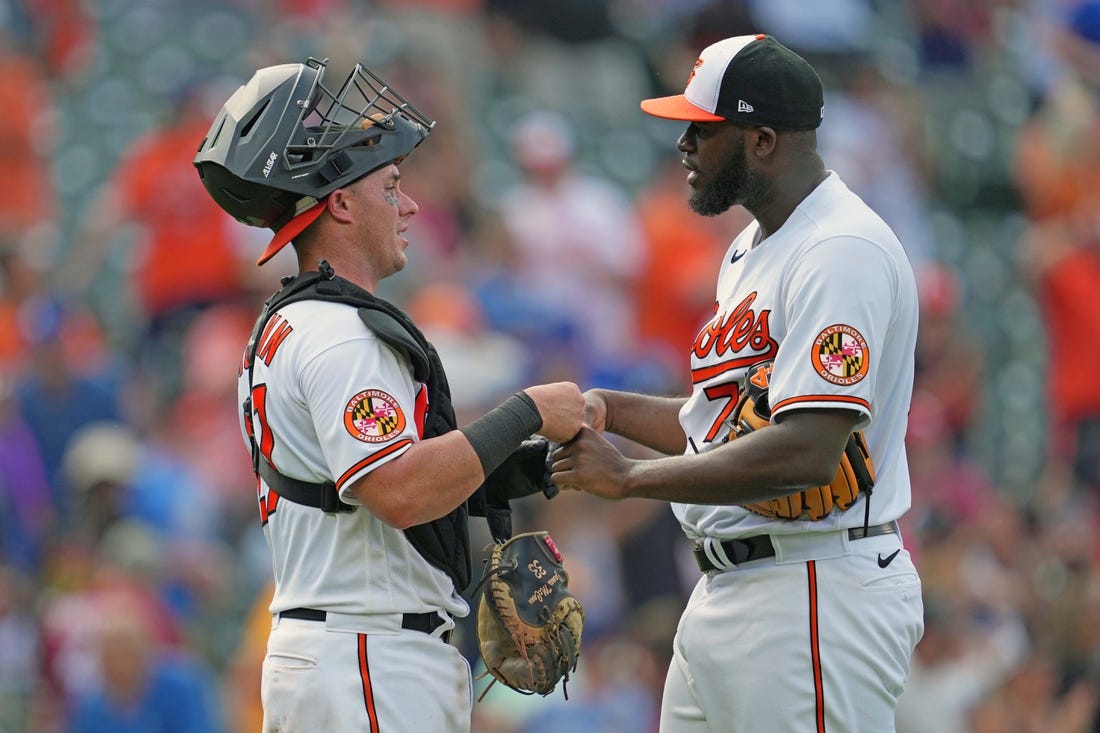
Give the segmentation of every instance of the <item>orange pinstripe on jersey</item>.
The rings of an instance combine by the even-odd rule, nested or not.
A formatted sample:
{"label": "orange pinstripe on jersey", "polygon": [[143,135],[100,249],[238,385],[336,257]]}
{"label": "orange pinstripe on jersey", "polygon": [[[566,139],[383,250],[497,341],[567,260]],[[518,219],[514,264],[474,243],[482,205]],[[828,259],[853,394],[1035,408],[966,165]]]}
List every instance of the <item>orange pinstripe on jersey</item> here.
{"label": "orange pinstripe on jersey", "polygon": [[746,367],[766,359],[774,358],[777,349],[771,349],[766,352],[745,357],[732,359],[701,368],[693,369],[691,373],[693,384],[698,384],[729,371]]}
{"label": "orange pinstripe on jersey", "polygon": [[815,717],[817,733],[825,733],[824,704],[824,696],[819,637],[818,612],[818,601],[815,560],[807,561],[808,577],[809,605],[809,624],[813,677],[815,692]]}
{"label": "orange pinstripe on jersey", "polygon": [[842,403],[862,406],[870,411],[870,403],[866,400],[856,397],[841,395],[802,395],[783,400],[771,406],[773,415],[781,409],[789,405],[811,402],[827,402]]}
{"label": "orange pinstripe on jersey", "polygon": [[367,634],[358,634],[358,656],[361,680],[363,688],[364,702],[370,725],[370,733],[379,733],[379,725],[373,697],[373,691],[370,676],[367,654]]}
{"label": "orange pinstripe on jersey", "polygon": [[356,463],[343,474],[336,482],[336,488],[338,492],[350,478],[372,464],[413,443],[412,439],[402,439],[374,453],[363,460]]}

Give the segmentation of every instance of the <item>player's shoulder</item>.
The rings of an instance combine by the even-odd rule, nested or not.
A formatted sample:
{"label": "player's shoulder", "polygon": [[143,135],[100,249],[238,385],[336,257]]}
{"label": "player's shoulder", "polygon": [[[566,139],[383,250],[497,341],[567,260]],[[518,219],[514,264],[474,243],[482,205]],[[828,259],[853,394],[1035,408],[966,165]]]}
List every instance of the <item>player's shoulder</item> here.
{"label": "player's shoulder", "polygon": [[896,235],[881,217],[859,196],[848,188],[836,173],[831,173],[819,187],[799,208],[813,224],[817,232],[817,238],[822,240],[837,236],[847,236],[861,238],[893,248],[900,245]]}
{"label": "player's shoulder", "polygon": [[309,299],[291,303],[279,309],[278,313],[297,336],[294,340],[298,342],[299,348],[307,352],[323,350],[351,340],[375,340],[376,336],[367,328],[359,317],[356,307],[349,304]]}
{"label": "player's shoulder", "polygon": [[804,229],[801,237],[804,253],[810,250],[829,250],[834,256],[880,259],[891,262],[896,266],[907,266],[908,260],[903,245],[889,225],[861,198],[849,189],[835,173],[831,174],[798,208]]}

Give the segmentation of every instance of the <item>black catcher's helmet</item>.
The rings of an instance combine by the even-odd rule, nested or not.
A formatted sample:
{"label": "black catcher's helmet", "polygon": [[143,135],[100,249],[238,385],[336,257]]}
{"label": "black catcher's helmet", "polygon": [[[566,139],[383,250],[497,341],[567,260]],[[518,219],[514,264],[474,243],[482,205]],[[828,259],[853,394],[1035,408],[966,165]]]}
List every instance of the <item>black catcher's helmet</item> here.
{"label": "black catcher's helmet", "polygon": [[292,233],[281,231],[293,218],[317,208],[317,203],[330,193],[392,162],[401,160],[423,141],[435,124],[367,68],[358,63],[335,94],[322,83],[327,62],[311,58],[307,62],[273,66],[260,69],[226,101],[203,140],[193,162],[206,189],[218,205],[239,221],[253,226],[273,228],[280,233],[259,262],[263,263],[318,215],[319,209],[305,221],[296,221]]}

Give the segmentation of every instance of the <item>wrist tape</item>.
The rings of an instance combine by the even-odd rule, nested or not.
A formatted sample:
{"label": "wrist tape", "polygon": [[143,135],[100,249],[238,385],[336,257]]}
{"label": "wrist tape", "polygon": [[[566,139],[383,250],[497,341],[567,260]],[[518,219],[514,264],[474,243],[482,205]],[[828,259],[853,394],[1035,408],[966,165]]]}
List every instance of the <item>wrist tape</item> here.
{"label": "wrist tape", "polygon": [[532,399],[522,391],[515,394],[485,415],[460,429],[465,436],[479,458],[485,477],[496,468],[525,440],[542,427],[542,418]]}

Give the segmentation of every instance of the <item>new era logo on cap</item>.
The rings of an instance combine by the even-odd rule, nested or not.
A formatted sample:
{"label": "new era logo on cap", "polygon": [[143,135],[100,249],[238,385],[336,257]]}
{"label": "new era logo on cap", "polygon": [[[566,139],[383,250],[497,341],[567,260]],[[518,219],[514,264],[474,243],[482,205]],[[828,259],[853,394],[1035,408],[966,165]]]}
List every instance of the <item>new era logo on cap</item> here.
{"label": "new era logo on cap", "polygon": [[704,49],[694,66],[683,94],[646,100],[640,104],[644,111],[657,117],[697,122],[733,121],[785,130],[806,130],[818,128],[822,119],[823,89],[820,79],[814,70],[804,59],[769,36],[758,34],[727,38]]}

